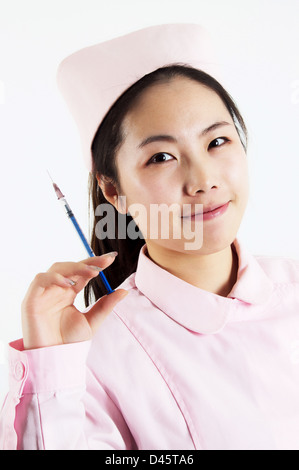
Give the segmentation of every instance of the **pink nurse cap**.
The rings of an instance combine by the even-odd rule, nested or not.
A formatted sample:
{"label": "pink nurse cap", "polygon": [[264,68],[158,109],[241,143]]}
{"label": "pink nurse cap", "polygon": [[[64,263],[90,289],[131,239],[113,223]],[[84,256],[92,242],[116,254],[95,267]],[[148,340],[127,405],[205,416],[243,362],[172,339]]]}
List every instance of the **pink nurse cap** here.
{"label": "pink nurse cap", "polygon": [[215,55],[212,41],[208,33],[202,26],[195,24],[167,24],[148,27],[77,51],[63,60],[58,69],[57,78],[58,87],[62,93],[79,129],[84,157],[88,169],[92,172],[92,164],[91,145],[96,132],[102,120],[112,105],[123,92],[135,82],[145,75],[163,66],[175,63],[183,63],[200,69],[216,77],[218,72],[215,62]]}

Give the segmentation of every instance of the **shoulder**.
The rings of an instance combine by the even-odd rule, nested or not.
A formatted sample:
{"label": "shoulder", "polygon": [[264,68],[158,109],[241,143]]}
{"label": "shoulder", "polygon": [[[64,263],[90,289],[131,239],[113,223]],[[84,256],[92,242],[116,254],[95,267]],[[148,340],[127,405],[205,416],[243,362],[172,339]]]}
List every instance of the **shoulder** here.
{"label": "shoulder", "polygon": [[266,274],[273,282],[278,283],[299,283],[299,260],[297,260],[285,257],[256,255],[254,257],[263,270]]}

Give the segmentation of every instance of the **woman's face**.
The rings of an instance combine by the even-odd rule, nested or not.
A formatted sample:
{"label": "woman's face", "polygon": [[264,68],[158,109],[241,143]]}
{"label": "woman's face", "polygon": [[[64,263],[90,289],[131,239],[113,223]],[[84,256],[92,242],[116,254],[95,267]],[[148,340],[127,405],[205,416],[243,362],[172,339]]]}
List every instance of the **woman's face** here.
{"label": "woman's face", "polygon": [[[222,250],[231,244],[235,238],[245,210],[248,198],[248,171],[246,155],[231,117],[223,102],[215,92],[195,81],[180,77],[169,82],[153,86],[143,93],[138,102],[126,117],[123,123],[124,140],[117,154],[116,159],[121,189],[128,208],[137,203],[140,211],[129,211],[146,239],[147,247],[193,253],[208,254]],[[164,207],[174,208],[167,223],[169,230],[167,234],[160,218],[152,215],[161,203]],[[210,209],[227,204],[222,210],[203,214]],[[190,245],[190,233],[194,234],[194,243]],[[181,216],[198,213],[197,217],[183,217]],[[195,239],[201,240],[201,244],[195,243]],[[176,238],[179,232],[181,238]],[[184,204],[186,209],[183,214]]]}

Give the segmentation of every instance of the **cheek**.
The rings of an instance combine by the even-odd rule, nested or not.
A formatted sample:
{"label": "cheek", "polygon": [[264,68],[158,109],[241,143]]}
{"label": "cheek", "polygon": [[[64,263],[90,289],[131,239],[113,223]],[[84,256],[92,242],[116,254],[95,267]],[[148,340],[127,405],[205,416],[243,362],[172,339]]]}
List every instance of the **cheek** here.
{"label": "cheek", "polygon": [[121,186],[124,194],[129,204],[139,203],[148,206],[151,204],[169,203],[170,205],[178,196],[178,187],[173,176],[171,179],[160,176],[156,173],[153,178],[148,172],[142,176],[138,174],[131,173],[130,176],[123,180]]}
{"label": "cheek", "polygon": [[181,182],[176,180],[174,173],[170,178],[168,174],[167,176],[165,173],[163,177],[158,177],[150,179],[146,182],[143,187],[146,187],[146,192],[147,190],[152,203],[159,204],[163,203],[166,204],[171,204],[180,200],[181,192]]}

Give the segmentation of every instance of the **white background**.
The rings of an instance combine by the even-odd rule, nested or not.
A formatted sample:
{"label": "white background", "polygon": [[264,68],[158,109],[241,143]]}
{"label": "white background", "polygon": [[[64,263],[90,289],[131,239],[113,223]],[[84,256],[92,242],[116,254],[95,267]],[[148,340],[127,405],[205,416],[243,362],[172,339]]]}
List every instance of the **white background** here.
{"label": "white background", "polygon": [[[298,124],[299,120],[299,0],[293,0],[141,0],[0,0],[0,65],[1,253],[0,374],[0,400],[6,389],[5,343],[21,337],[20,304],[29,284],[37,272],[46,270],[55,261],[78,260],[86,257],[86,253],[73,229],[56,200],[46,169],[50,172],[65,193],[84,231],[89,235],[89,223],[87,207],[87,171],[82,160],[79,137],[74,123],[56,87],[56,69],[61,60],[78,49],[154,24],[183,22],[203,24],[214,38],[226,78],[224,85],[235,99],[248,126],[250,139],[248,155],[250,169],[251,189],[250,202],[238,236],[253,254],[299,258],[298,234],[299,156]],[[82,296],[77,303],[83,306]]]}

